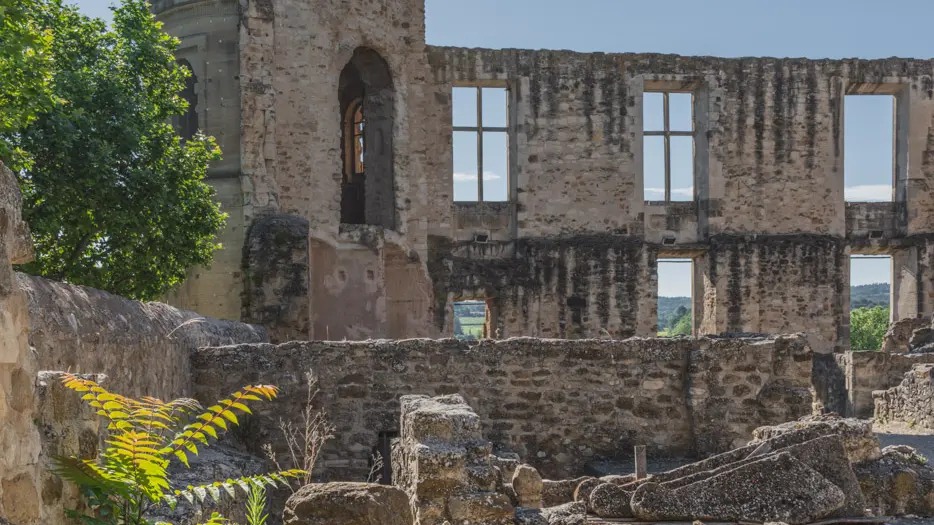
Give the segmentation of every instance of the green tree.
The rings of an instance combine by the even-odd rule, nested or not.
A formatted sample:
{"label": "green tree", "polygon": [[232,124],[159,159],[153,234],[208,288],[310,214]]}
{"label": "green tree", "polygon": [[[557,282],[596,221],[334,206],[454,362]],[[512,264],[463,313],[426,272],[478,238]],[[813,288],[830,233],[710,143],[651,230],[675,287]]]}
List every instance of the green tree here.
{"label": "green tree", "polygon": [[859,308],[851,312],[850,327],[851,331],[850,338],[852,351],[872,351],[881,349],[884,335],[888,328],[890,316],[889,308],[878,306],[871,308]]}
{"label": "green tree", "polygon": [[27,272],[100,288],[123,296],[145,300],[156,298],[181,281],[190,267],[209,263],[219,246],[213,239],[226,220],[214,198],[213,189],[203,181],[209,163],[221,155],[213,139],[202,135],[183,142],[169,123],[172,116],[182,114],[188,105],[180,96],[188,71],[177,64],[173,55],[178,42],[161,31],[144,0],[125,0],[115,9],[112,29],[101,20],[87,18],[59,0],[39,0],[28,13],[35,25],[53,34],[51,53],[53,61],[52,91],[61,101],[16,132],[0,134],[0,140],[27,153],[31,163],[17,166],[24,199],[23,215],[31,227],[36,248],[36,260],[23,268]]}
{"label": "green tree", "polygon": [[[689,336],[693,334],[692,323],[692,314],[691,310],[684,309],[685,311],[672,323],[667,335],[670,336],[682,336],[686,335]],[[680,307],[679,310],[685,307]]]}
{"label": "green tree", "polygon": [[[35,10],[38,0],[0,0],[0,86],[0,133],[9,133],[20,129],[32,122],[39,111],[50,107],[53,101],[50,86],[52,63],[50,50],[52,39],[51,30],[40,28],[31,15]],[[16,154],[8,143],[0,141],[0,160],[11,161],[10,156]]]}

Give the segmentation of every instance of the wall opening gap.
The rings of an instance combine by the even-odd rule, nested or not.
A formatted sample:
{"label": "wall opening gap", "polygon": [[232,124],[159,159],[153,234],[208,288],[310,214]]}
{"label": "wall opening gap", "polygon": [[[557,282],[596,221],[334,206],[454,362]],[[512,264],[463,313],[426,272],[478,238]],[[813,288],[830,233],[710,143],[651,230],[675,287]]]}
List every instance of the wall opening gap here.
{"label": "wall opening gap", "polygon": [[475,300],[456,301],[453,305],[454,315],[454,337],[460,340],[472,341],[489,338],[490,322],[489,307],[486,300],[475,299]]}
{"label": "wall opening gap", "polygon": [[877,351],[881,349],[883,337],[890,324],[892,296],[892,257],[887,255],[852,255],[850,259],[850,346],[852,351]]}
{"label": "wall opening gap", "polygon": [[693,335],[693,260],[689,258],[658,259],[657,269],[658,283],[658,325],[657,334],[661,337],[689,336]]}
{"label": "wall opening gap", "polygon": [[395,430],[389,431],[382,431],[378,433],[377,445],[372,448],[369,463],[370,472],[368,482],[388,485],[392,485],[392,470],[391,459],[392,441],[399,437],[399,432]]}
{"label": "wall opening gap", "polygon": [[883,202],[892,201],[894,193],[896,136],[895,119],[896,97],[888,94],[876,95],[846,95],[844,102],[844,174],[845,200],[849,202]]}

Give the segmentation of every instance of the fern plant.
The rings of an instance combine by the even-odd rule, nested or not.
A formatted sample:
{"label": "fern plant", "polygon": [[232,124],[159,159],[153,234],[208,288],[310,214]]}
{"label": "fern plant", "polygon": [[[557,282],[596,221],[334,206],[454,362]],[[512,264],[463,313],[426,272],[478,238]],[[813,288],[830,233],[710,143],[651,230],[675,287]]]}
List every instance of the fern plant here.
{"label": "fern plant", "polygon": [[[180,497],[193,504],[219,502],[225,497],[236,497],[239,490],[248,496],[267,486],[287,486],[290,479],[300,478],[305,472],[297,469],[213,482],[174,491],[170,485],[167,470],[171,461],[176,460],[189,467],[189,455],[197,455],[199,446],[206,447],[239,421],[236,414],[251,414],[248,403],[275,399],[279,389],[269,385],[247,386],[204,410],[196,400],[184,398],[166,402],[150,397],[134,399],[110,392],[93,381],[65,374],[62,381],[66,387],[79,393],[107,422],[109,438],[97,459],[87,460],[76,457],[55,457],[54,473],[77,484],[86,497],[92,515],[84,515],[73,511],[68,514],[86,525],[149,525],[143,515],[155,505],[166,504],[174,509]],[[227,521],[215,512],[206,525],[215,525]]]}

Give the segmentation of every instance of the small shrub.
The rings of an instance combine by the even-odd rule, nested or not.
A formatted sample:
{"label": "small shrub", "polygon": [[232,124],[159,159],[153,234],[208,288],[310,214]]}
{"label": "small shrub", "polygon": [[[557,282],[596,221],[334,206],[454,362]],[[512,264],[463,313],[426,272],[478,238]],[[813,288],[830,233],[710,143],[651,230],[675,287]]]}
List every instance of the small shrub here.
{"label": "small shrub", "polygon": [[[93,514],[86,516],[70,510],[69,515],[85,525],[150,525],[144,516],[154,506],[166,504],[174,508],[179,497],[193,503],[220,502],[223,496],[236,497],[238,490],[251,497],[266,486],[288,486],[288,480],[305,476],[305,471],[298,469],[286,470],[275,473],[211,482],[181,490],[171,490],[167,472],[171,460],[176,460],[188,467],[190,454],[198,455],[198,446],[206,447],[230,428],[239,424],[238,414],[252,413],[246,403],[275,399],[279,390],[268,385],[247,386],[205,410],[193,399],[178,399],[167,403],[151,397],[134,399],[110,392],[94,382],[67,373],[62,380],[65,386],[79,393],[108,423],[109,438],[99,457],[93,461],[70,456],[55,458],[54,473],[79,485]],[[219,514],[214,513],[206,525],[227,523]],[[265,489],[262,494],[265,507]]]}

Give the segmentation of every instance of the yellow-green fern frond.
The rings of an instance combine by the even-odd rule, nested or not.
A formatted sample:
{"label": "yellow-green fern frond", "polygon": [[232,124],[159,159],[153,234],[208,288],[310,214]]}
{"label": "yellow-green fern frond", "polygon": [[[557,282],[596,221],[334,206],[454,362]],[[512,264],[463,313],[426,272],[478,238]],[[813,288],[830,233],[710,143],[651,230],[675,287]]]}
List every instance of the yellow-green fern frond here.
{"label": "yellow-green fern frond", "polygon": [[298,479],[307,474],[302,470],[294,469],[269,474],[243,477],[199,486],[190,486],[183,490],[176,490],[173,497],[166,498],[170,504],[174,504],[178,498],[183,498],[190,503],[205,503],[211,500],[217,503],[221,502],[225,495],[231,498],[237,498],[237,489],[241,490],[245,496],[249,496],[253,487],[262,488],[269,486],[274,487],[287,487],[290,479]]}

